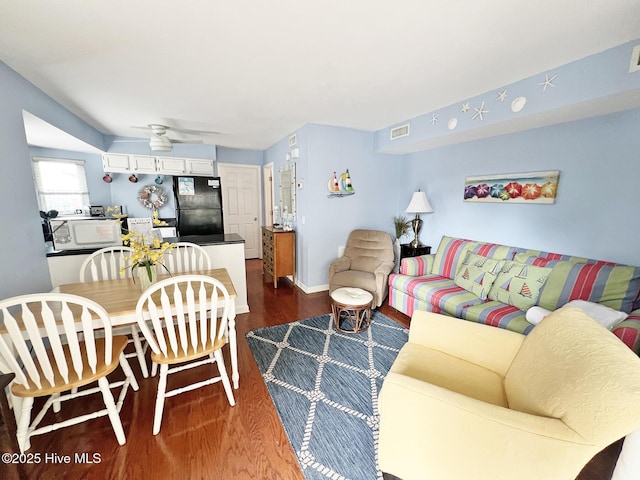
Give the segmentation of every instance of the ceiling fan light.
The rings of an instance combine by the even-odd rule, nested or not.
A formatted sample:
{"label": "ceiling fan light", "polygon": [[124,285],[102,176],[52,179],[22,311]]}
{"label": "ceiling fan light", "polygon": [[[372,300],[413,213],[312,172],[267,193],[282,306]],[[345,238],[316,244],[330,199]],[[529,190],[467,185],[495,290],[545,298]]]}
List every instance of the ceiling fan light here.
{"label": "ceiling fan light", "polygon": [[163,136],[157,135],[152,133],[150,139],[149,145],[151,150],[154,151],[167,152],[172,150],[172,144],[169,138]]}

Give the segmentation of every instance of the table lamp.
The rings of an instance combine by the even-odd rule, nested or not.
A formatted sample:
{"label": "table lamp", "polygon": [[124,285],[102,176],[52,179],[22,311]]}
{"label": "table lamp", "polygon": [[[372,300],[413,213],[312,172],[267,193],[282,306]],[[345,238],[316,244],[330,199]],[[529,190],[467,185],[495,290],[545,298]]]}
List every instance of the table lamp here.
{"label": "table lamp", "polygon": [[410,245],[412,248],[416,248],[420,246],[419,238],[419,234],[422,224],[419,214],[422,213],[431,213],[433,212],[425,193],[419,190],[413,193],[410,203],[407,208],[405,213],[416,213],[415,217],[412,221],[412,226],[414,233],[414,238]]}

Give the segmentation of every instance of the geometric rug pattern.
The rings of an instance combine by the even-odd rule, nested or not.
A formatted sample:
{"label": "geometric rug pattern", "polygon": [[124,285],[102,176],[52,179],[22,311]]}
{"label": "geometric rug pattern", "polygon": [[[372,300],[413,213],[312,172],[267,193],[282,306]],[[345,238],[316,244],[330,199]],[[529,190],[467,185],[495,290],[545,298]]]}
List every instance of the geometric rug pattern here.
{"label": "geometric rug pattern", "polygon": [[335,330],[331,315],[327,314],[276,326],[253,330],[247,333],[246,337],[306,480],[334,479],[367,480],[382,479],[377,460],[378,428],[379,423],[378,396],[383,381],[400,349],[407,342],[408,330],[379,312],[372,311],[370,328],[358,334],[347,334]]}

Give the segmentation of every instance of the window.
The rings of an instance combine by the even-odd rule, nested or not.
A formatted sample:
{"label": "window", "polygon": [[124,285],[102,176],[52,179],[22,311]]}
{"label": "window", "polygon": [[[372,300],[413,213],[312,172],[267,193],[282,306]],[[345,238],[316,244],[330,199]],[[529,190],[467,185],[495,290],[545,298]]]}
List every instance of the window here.
{"label": "window", "polygon": [[83,209],[90,204],[86,177],[84,161],[42,158],[34,157],[33,162],[34,176],[41,211],[57,210],[61,214],[74,213],[76,209]]}

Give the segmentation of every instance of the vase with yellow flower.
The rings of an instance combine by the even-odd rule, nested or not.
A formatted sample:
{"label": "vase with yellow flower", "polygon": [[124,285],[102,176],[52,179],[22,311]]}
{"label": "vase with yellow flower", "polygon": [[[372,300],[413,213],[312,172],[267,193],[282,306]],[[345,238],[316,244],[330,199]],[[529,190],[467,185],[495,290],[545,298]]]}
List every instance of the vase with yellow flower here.
{"label": "vase with yellow flower", "polygon": [[126,257],[131,267],[131,272],[135,283],[136,275],[139,280],[140,288],[144,291],[151,285],[157,281],[158,269],[161,267],[168,271],[164,265],[164,256],[165,252],[172,249],[175,245],[168,242],[162,242],[161,238],[155,235],[151,231],[146,234],[135,232],[130,232],[122,235],[123,242],[132,249],[130,255]]}

